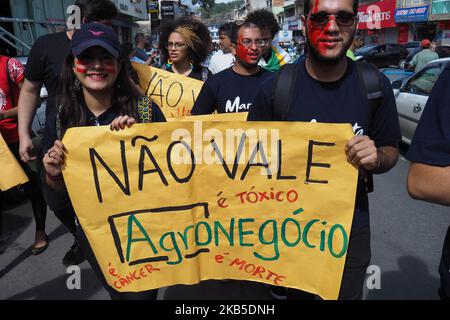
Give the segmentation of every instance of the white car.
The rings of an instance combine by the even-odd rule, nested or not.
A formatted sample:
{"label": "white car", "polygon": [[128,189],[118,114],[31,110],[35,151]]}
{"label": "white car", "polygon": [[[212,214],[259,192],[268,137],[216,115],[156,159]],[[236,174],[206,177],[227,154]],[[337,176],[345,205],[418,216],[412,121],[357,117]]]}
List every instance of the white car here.
{"label": "white car", "polygon": [[450,62],[450,58],[442,58],[430,62],[419,71],[408,78],[394,81],[392,84],[396,101],[402,138],[405,143],[410,144],[416,128],[426,104],[432,89],[436,81],[446,65]]}

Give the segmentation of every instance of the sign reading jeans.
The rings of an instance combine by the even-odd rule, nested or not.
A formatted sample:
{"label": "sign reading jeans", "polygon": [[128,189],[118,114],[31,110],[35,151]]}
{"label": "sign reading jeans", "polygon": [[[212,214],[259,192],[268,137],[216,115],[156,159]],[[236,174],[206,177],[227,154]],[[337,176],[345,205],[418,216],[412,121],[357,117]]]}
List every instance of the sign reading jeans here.
{"label": "sign reading jeans", "polygon": [[353,133],[350,125],[336,124],[261,122],[195,122],[139,124],[118,132],[112,131],[107,127],[73,128],[66,133],[63,142],[67,150],[67,160],[63,175],[75,210],[108,283],[118,291],[134,292],[178,284],[195,284],[206,279],[231,279],[248,280],[301,289],[317,294],[326,299],[336,299],[339,292],[346,255],[355,201],[357,170],[347,162],[344,146]]}

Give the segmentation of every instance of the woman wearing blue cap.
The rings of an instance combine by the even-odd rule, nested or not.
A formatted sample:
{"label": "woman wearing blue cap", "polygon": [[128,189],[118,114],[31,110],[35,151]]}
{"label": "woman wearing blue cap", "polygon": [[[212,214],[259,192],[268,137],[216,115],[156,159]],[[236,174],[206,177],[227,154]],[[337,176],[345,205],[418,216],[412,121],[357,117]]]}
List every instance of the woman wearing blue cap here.
{"label": "woman wearing blue cap", "polygon": [[[121,55],[119,41],[111,27],[98,23],[83,24],[82,29],[76,30],[71,41],[71,51],[67,57],[61,73],[61,81],[58,89],[57,104],[59,108],[57,123],[58,139],[45,155],[43,161],[46,173],[46,182],[54,192],[48,197],[50,201],[56,202],[55,206],[72,206],[68,196],[62,174],[62,167],[65,159],[64,146],[60,141],[67,129],[72,127],[109,125],[116,119],[116,129],[121,128],[135,122],[144,122],[165,121],[164,117],[158,107],[147,97],[142,97],[135,91],[125,67],[125,56]],[[76,237],[88,261],[110,295],[112,299],[156,299],[157,289],[138,293],[119,293],[108,286],[83,232],[78,225]]]}

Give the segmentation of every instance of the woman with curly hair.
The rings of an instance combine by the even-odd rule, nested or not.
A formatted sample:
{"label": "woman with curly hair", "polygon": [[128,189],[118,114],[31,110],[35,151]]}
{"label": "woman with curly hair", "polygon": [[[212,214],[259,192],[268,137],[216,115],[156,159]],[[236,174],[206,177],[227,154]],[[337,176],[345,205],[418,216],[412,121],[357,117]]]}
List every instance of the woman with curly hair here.
{"label": "woman with curly hair", "polygon": [[199,80],[205,81],[208,75],[208,69],[202,66],[208,55],[211,44],[211,38],[208,28],[201,22],[190,17],[184,17],[170,22],[161,27],[160,41],[160,45],[163,61],[166,61],[165,70]]}

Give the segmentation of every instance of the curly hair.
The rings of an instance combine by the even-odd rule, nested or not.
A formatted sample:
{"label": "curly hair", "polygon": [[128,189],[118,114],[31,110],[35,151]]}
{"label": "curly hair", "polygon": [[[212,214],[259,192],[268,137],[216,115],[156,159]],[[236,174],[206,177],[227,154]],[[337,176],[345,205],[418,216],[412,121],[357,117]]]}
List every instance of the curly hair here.
{"label": "curly hair", "polygon": [[249,22],[257,25],[260,29],[265,30],[263,29],[268,29],[271,34],[272,38],[274,38],[280,30],[280,28],[278,22],[275,17],[273,13],[265,9],[261,9],[250,12],[245,20],[245,22]]}
{"label": "curly hair", "polygon": [[85,19],[84,23],[106,20],[110,20],[118,16],[119,12],[116,6],[112,1],[108,0],[76,0],[75,5],[79,7],[81,11],[81,16]]}
{"label": "curly hair", "polygon": [[210,34],[208,28],[201,22],[189,16],[185,16],[174,21],[170,21],[161,26],[160,33],[160,40],[159,45],[163,61],[167,60],[169,56],[167,46],[168,40],[171,33],[176,32],[182,36],[188,49],[188,57],[194,67],[200,67],[201,63],[205,61],[209,53],[212,43]]}

